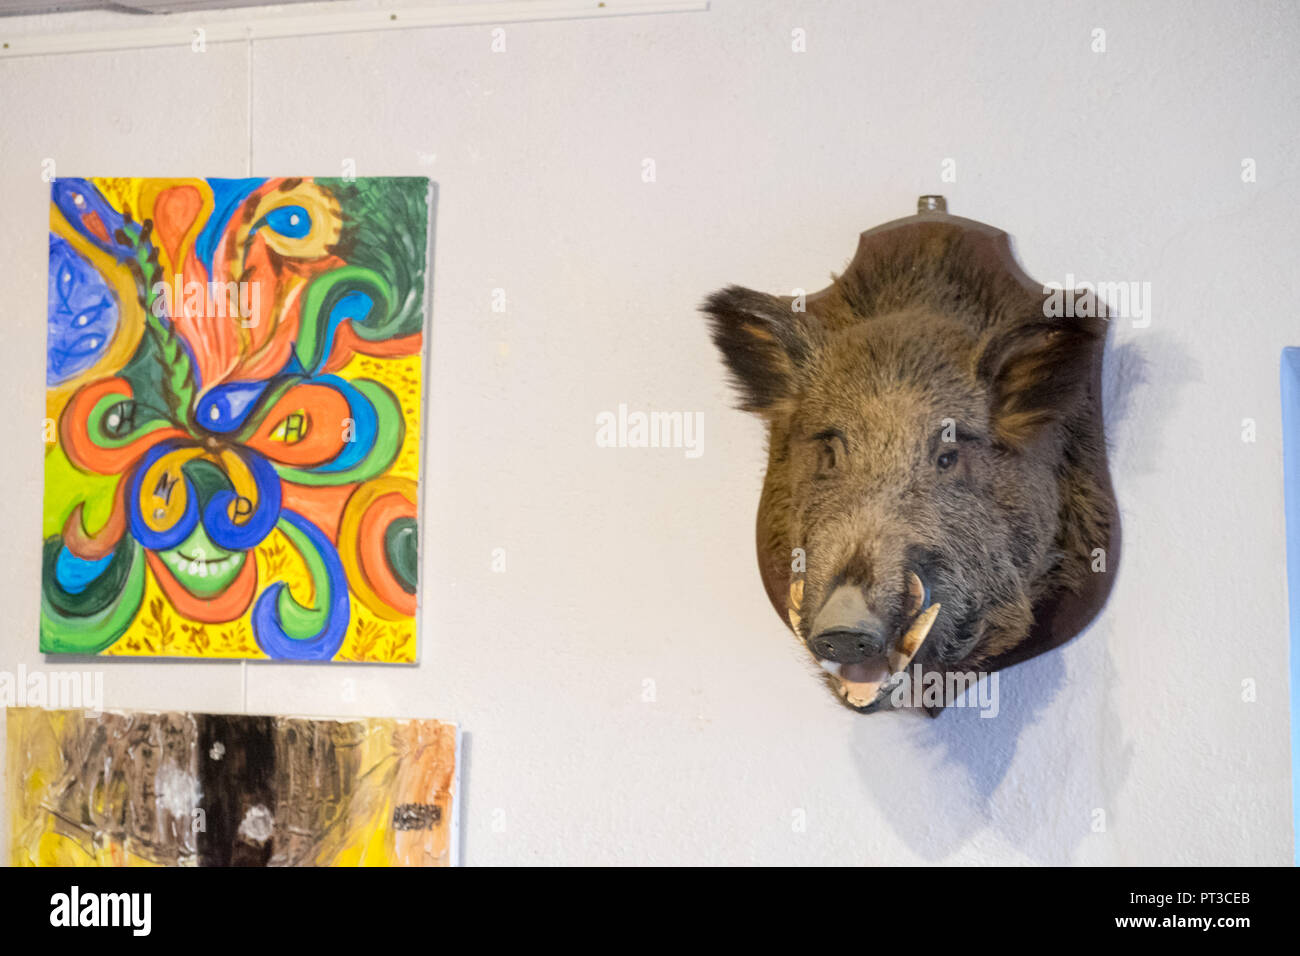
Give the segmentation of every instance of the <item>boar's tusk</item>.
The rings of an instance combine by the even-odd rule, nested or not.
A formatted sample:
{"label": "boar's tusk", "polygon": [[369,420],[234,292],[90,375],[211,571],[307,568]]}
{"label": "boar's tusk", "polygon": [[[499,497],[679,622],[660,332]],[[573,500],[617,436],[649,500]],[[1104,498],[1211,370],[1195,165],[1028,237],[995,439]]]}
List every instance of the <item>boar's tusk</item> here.
{"label": "boar's tusk", "polygon": [[908,570],[906,574],[906,597],[905,618],[910,619],[921,610],[925,599],[925,588],[919,576],[915,572]]}
{"label": "boar's tusk", "polygon": [[899,645],[899,651],[905,658],[903,666],[910,662],[926,638],[934,623],[941,605],[936,602],[920,614],[900,640]]}
{"label": "boar's tusk", "polygon": [[804,579],[800,578],[791,582],[790,589],[790,604],[794,611],[800,611],[804,592]]}
{"label": "boar's tusk", "polygon": [[801,617],[798,612],[793,609],[788,609],[788,616],[792,628],[798,635],[801,623]]}

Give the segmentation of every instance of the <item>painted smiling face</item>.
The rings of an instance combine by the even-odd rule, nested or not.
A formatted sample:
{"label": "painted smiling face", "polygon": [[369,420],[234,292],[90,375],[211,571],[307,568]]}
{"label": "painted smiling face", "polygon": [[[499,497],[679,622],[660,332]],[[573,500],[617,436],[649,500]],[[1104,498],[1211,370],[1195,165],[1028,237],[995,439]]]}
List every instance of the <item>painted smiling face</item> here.
{"label": "painted smiling face", "polygon": [[[158,552],[162,562],[182,587],[198,598],[212,598],[226,591],[235,580],[249,559],[249,551],[224,548],[214,543],[201,520],[196,522],[191,533],[178,546]],[[195,459],[182,466],[185,476],[195,490],[199,503],[200,515],[210,505],[217,494],[234,491],[230,481],[215,463],[202,459]]]}

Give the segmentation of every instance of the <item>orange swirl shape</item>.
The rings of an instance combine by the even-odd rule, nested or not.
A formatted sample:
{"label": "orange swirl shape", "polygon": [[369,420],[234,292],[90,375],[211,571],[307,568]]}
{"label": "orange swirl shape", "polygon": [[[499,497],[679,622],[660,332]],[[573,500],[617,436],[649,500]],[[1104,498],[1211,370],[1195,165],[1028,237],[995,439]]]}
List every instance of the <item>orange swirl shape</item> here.
{"label": "orange swirl shape", "polygon": [[61,416],[59,429],[63,446],[68,458],[78,467],[84,470],[106,475],[120,474],[126,470],[150,448],[159,442],[171,438],[189,438],[188,433],[178,428],[160,424],[149,430],[147,422],[137,437],[120,445],[100,445],[88,431],[89,418],[96,407],[106,397],[115,396],[124,401],[133,400],[133,389],[127,380],[120,378],[110,378],[86,385],[72,397]]}
{"label": "orange swirl shape", "polygon": [[357,335],[352,326],[350,319],[340,325],[336,334],[333,348],[321,371],[323,373],[335,372],[345,367],[357,353],[379,358],[404,356],[414,354],[420,351],[423,341],[422,333],[418,332],[407,336],[375,341],[364,339]]}
{"label": "orange swirl shape", "polygon": [[416,596],[404,590],[390,569],[386,557],[384,536],[389,524],[401,517],[416,518],[416,484],[412,479],[390,476],[369,481],[358,487],[349,500],[342,517],[339,536],[339,554],[352,588],[372,612],[389,621],[416,614]]}
{"label": "orange swirl shape", "polygon": [[226,589],[214,597],[199,597],[191,594],[178,582],[163,560],[154,551],[146,551],[145,555],[156,580],[170,605],[178,612],[188,618],[203,623],[225,623],[240,617],[248,608],[257,590],[258,578],[256,563],[250,553],[239,573]]}
{"label": "orange swirl shape", "polygon": [[89,561],[97,561],[112,553],[128,526],[126,495],[129,481],[123,478],[118,481],[109,518],[97,532],[91,533],[86,527],[84,517],[84,502],[77,503],[65,522],[62,533],[64,544],[74,556]]}
{"label": "orange swirl shape", "polygon": [[[323,464],[337,457],[344,447],[345,423],[350,420],[351,410],[346,398],[336,388],[312,384],[300,384],[289,389],[261,417],[261,423],[244,444],[280,464],[308,467]],[[301,412],[305,414],[299,438],[292,441],[274,437],[280,425],[290,416]]]}

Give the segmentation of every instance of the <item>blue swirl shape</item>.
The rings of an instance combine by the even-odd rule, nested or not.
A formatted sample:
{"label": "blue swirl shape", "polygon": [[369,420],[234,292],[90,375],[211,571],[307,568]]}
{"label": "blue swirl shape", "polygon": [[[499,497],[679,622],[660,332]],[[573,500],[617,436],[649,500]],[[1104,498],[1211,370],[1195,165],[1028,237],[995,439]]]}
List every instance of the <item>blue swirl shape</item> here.
{"label": "blue swirl shape", "polygon": [[247,550],[259,544],[275,526],[281,514],[282,488],[278,474],[266,458],[250,449],[240,447],[234,451],[248,466],[252,474],[259,499],[251,514],[237,525],[228,515],[229,508],[236,500],[236,494],[230,490],[215,491],[203,512],[203,525],[213,543],[227,550]]}
{"label": "blue swirl shape", "polygon": [[214,207],[195,244],[195,253],[210,275],[212,274],[215,249],[226,232],[227,226],[237,209],[265,180],[257,178],[211,178],[206,180],[212,190]]}
{"label": "blue swirl shape", "polygon": [[355,326],[365,321],[374,309],[374,299],[368,294],[358,290],[353,290],[342,295],[332,306],[326,319],[322,345],[319,352],[320,358],[318,362],[314,362],[313,372],[317,371],[328,359],[333,349],[335,337],[338,327],[345,321],[350,319]]}
{"label": "blue swirl shape", "polygon": [[218,433],[228,433],[241,427],[270,383],[268,379],[243,382],[231,382],[214,387],[201,398],[196,409],[196,421],[203,429]]}
{"label": "blue swirl shape", "polygon": [[178,522],[169,529],[157,533],[146,525],[140,510],[140,493],[144,476],[153,463],[166,454],[182,446],[182,442],[174,439],[161,442],[149,450],[140,460],[132,473],[128,493],[128,514],[132,534],[146,549],[157,551],[166,550],[177,546],[191,534],[199,518],[197,495],[193,484],[183,471],[180,480],[185,483],[187,495],[186,509]]}
{"label": "blue swirl shape", "polygon": [[73,555],[66,546],[61,549],[55,564],[55,577],[60,587],[69,594],[79,594],[92,582],[99,577],[112,561],[115,553],[111,552],[98,560],[86,560]]}
{"label": "blue swirl shape", "polygon": [[[287,588],[284,582],[277,581],[267,588],[255,603],[251,619],[255,637],[261,649],[274,659],[323,661],[332,659],[342,644],[350,618],[350,605],[344,572],[334,546],[316,526],[295,512],[286,509],[280,514],[284,521],[302,533],[319,553],[325,566],[328,583],[328,610],[325,623],[320,632],[311,638],[297,639],[290,637],[279,624],[278,595]],[[321,587],[316,590],[317,601],[322,600]]]}

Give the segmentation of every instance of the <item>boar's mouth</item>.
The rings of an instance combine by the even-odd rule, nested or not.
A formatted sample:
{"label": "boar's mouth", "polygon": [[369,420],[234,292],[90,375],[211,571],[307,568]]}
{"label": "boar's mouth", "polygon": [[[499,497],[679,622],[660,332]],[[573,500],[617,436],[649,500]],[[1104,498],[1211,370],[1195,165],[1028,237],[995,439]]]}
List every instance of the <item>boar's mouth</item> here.
{"label": "boar's mouth", "polygon": [[905,575],[904,623],[899,636],[891,642],[883,656],[837,665],[829,672],[838,695],[850,707],[864,713],[885,709],[893,690],[903,681],[905,670],[917,656],[934,626],[941,607],[938,602],[932,602],[929,588],[915,571],[908,570]]}
{"label": "boar's mouth", "polygon": [[[882,658],[834,664],[822,659],[812,647],[810,629],[805,629],[803,616],[804,580],[799,576],[790,582],[787,615],[791,628],[818,660],[828,684],[846,705],[863,714],[889,708],[891,694],[904,678],[907,667],[917,658],[934,626],[942,606],[938,601],[932,601],[930,589],[915,570],[905,572],[905,599],[901,634],[890,643]],[[834,635],[833,630],[820,636]]]}
{"label": "boar's mouth", "polygon": [[863,713],[869,713],[883,708],[893,691],[904,679],[906,668],[915,659],[931,630],[941,608],[940,603],[932,603],[922,609],[914,618],[883,661],[842,664],[836,678],[838,693],[849,706]]}

